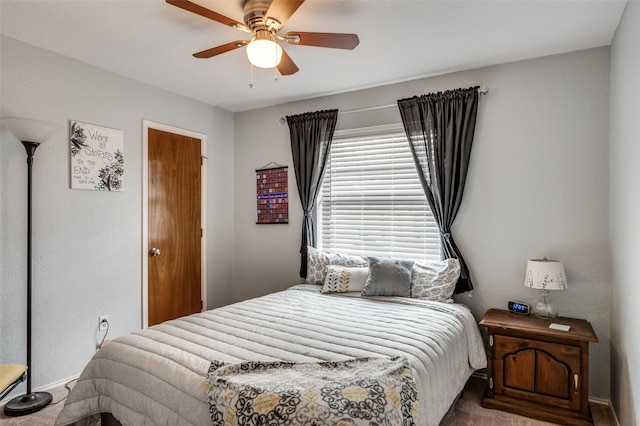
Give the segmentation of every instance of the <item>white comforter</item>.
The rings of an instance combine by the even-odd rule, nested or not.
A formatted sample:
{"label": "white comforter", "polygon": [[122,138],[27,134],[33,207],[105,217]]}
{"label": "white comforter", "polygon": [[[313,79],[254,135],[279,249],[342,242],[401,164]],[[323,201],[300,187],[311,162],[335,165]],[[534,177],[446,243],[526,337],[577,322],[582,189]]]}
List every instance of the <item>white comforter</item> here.
{"label": "white comforter", "polygon": [[406,356],[412,366],[419,394],[420,424],[437,426],[473,371],[486,367],[486,355],[477,324],[465,306],[398,297],[380,297],[370,298],[320,294],[318,287],[302,286],[167,322],[114,340],[97,353],[85,368],[57,420],[55,425],[94,424],[100,412],[109,412],[124,425],[207,425],[211,423],[207,401],[205,380],[211,360],[231,362],[254,360],[270,361],[277,360],[304,362],[382,356]]}

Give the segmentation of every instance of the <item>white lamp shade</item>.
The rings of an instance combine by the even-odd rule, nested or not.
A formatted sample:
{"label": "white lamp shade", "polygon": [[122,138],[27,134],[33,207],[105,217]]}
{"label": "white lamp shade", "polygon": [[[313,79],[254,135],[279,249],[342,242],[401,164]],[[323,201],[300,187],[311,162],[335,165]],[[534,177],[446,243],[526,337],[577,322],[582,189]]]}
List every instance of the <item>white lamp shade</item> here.
{"label": "white lamp shade", "polygon": [[53,134],[59,130],[59,127],[53,124],[43,121],[24,118],[2,117],[0,120],[1,127],[5,128],[11,132],[15,138],[22,142],[42,143],[49,139]]}
{"label": "white lamp shade", "polygon": [[246,46],[246,52],[250,63],[259,68],[272,68],[277,66],[281,59],[283,52],[282,47],[274,41],[269,39],[255,39]]}
{"label": "white lamp shade", "polygon": [[563,290],[567,288],[567,283],[563,263],[557,260],[550,260],[546,259],[532,259],[528,261],[525,280],[525,286],[536,289],[549,290]]}

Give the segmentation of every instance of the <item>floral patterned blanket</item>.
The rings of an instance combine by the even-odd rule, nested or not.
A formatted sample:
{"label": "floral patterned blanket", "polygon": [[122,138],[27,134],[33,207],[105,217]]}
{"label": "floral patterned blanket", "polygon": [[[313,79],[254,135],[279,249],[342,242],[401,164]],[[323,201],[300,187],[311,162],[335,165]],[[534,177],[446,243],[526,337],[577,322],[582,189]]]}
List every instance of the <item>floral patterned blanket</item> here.
{"label": "floral patterned blanket", "polygon": [[311,425],[315,426],[354,425],[416,425],[418,412],[417,389],[406,357],[390,358],[360,358],[343,361],[298,363],[292,362],[245,362],[230,364],[217,361],[212,362],[207,376],[208,396],[213,426],[248,425]]}

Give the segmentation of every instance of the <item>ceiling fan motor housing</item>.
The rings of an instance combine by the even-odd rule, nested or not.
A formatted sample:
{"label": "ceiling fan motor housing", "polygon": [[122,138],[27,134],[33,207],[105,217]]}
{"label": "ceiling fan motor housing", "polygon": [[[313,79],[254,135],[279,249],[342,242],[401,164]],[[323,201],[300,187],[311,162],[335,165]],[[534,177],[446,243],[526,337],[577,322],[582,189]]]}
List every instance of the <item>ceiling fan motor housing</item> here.
{"label": "ceiling fan motor housing", "polygon": [[265,20],[265,16],[272,2],[271,0],[243,0],[242,4],[244,12],[244,22],[252,31],[265,30],[269,30],[267,22]]}

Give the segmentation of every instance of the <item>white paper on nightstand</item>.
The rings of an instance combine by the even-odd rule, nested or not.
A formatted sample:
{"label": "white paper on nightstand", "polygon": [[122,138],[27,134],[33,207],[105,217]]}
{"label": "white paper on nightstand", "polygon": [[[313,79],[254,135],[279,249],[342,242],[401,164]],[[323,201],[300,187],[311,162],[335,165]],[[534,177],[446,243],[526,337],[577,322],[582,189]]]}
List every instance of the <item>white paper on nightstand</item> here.
{"label": "white paper on nightstand", "polygon": [[569,331],[571,326],[562,324],[555,323],[551,323],[549,326],[550,329],[565,331]]}

